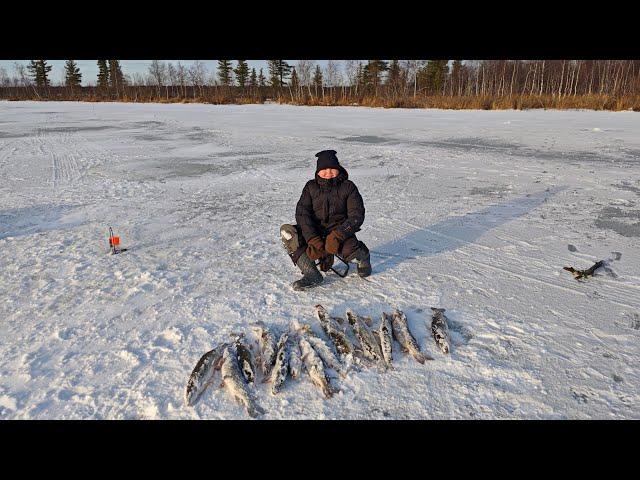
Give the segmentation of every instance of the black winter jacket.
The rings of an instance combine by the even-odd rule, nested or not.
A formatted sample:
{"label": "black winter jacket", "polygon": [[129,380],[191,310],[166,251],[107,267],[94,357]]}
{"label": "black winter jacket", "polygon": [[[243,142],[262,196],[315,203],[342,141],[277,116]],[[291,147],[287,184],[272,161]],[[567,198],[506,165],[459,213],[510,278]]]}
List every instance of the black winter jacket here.
{"label": "black winter jacket", "polygon": [[305,242],[315,236],[326,237],[332,230],[337,229],[347,237],[359,231],[365,217],[365,210],[362,198],[355,184],[349,180],[347,171],[340,165],[340,173],[337,177],[328,180],[320,178],[316,173],[315,178],[306,183],[296,207],[296,222],[301,228]]}

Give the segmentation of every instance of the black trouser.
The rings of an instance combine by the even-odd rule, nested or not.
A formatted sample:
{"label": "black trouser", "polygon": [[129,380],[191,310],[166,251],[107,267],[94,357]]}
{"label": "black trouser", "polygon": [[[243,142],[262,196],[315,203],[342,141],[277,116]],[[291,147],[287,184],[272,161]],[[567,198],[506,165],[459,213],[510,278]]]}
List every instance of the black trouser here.
{"label": "black trouser", "polygon": [[[341,244],[338,253],[341,258],[346,261],[350,261],[352,257],[359,248],[364,245],[363,243],[358,240],[356,236],[352,234],[345,239]],[[296,225],[291,225],[297,231],[297,242],[291,242],[298,245],[296,249],[289,249],[285,243],[285,247],[294,264],[296,264],[300,256],[307,249],[307,244],[302,234],[300,226]],[[326,240],[326,236],[322,236],[323,241]]]}

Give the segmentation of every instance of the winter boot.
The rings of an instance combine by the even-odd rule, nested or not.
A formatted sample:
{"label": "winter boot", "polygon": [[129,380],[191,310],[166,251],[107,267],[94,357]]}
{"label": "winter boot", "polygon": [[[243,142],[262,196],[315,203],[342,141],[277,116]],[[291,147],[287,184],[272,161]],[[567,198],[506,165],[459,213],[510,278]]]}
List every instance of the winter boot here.
{"label": "winter boot", "polygon": [[292,283],[293,290],[302,290],[322,283],[324,279],[322,275],[318,270],[315,263],[308,256],[305,252],[300,255],[296,264],[300,269],[303,274],[302,278]]}
{"label": "winter boot", "polygon": [[363,278],[368,276],[372,274],[372,269],[370,261],[370,254],[369,250],[363,242],[360,242],[360,247],[352,254],[345,261],[349,262],[355,260],[357,264],[357,272],[359,276]]}

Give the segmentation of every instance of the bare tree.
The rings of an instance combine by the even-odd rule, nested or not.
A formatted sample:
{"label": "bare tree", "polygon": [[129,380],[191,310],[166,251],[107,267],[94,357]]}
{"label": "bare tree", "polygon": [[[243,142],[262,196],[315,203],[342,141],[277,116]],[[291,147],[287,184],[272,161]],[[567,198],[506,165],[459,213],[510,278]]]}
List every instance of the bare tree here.
{"label": "bare tree", "polygon": [[296,70],[298,77],[300,85],[308,86],[311,82],[312,72],[315,62],[311,60],[299,60],[296,65]]}
{"label": "bare tree", "polygon": [[138,72],[133,72],[130,79],[128,83],[135,86],[143,86],[147,83],[145,75],[142,74]]}
{"label": "bare tree", "polygon": [[176,69],[172,63],[168,61],[167,66],[167,76],[169,83],[169,85],[174,86],[177,84],[177,73]]}
{"label": "bare tree", "polygon": [[339,61],[329,60],[325,69],[325,79],[327,87],[333,87],[338,86],[341,82],[341,66]]}
{"label": "bare tree", "polygon": [[[203,93],[203,87],[206,79],[207,71],[205,65],[199,61],[195,61],[189,69],[189,78],[193,86],[198,88],[201,96]],[[194,99],[195,97],[195,88],[194,89]]]}
{"label": "bare tree", "polygon": [[18,62],[14,62],[14,68],[16,72],[17,76],[20,80],[21,87],[22,86],[28,86],[32,83],[30,77],[27,72],[26,67],[25,65]]}
{"label": "bare tree", "polygon": [[0,67],[0,86],[7,87],[10,85],[10,80],[5,68]]}
{"label": "bare tree", "polygon": [[166,84],[166,76],[167,78],[166,70],[166,66],[164,63],[157,60],[153,60],[150,65],[148,70],[151,84],[157,87],[158,96],[160,96],[160,88]]}
{"label": "bare tree", "polygon": [[181,93],[184,98],[185,96],[185,87],[187,82],[188,74],[187,69],[178,61],[176,68],[176,80],[181,89]]}

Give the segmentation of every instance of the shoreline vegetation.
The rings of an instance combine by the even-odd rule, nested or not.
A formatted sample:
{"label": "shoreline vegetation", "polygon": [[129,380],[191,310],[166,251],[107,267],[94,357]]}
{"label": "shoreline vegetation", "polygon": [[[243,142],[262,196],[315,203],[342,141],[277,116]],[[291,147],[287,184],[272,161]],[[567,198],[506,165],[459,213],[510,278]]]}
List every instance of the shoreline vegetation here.
{"label": "shoreline vegetation", "polygon": [[21,64],[15,63],[16,74],[11,78],[0,70],[0,100],[10,100],[164,103],[247,104],[275,103],[314,106],[355,106],[395,108],[479,109],[486,110],[517,109],[579,109],[621,111],[627,110],[640,111],[640,60],[493,60],[489,61],[409,60],[328,61],[324,69],[312,60],[301,60],[291,66],[284,60],[268,60],[268,75],[249,68],[246,61],[218,60],[216,71],[210,72],[199,60],[190,65],[152,60],[147,75],[135,73],[130,76],[123,73],[119,60],[98,60],[99,73],[95,84],[82,85],[82,74],[74,60],[68,60],[65,66],[65,81],[58,85],[52,85],[48,77],[51,67],[46,60],[34,60],[26,69]]}
{"label": "shoreline vegetation", "polygon": [[487,95],[465,96],[422,95],[390,98],[370,95],[355,96],[342,94],[339,86],[332,89],[325,88],[324,95],[296,95],[287,90],[278,91],[269,87],[258,87],[252,92],[243,91],[238,87],[229,87],[207,86],[200,88],[188,86],[183,89],[162,87],[162,93],[152,87],[128,87],[118,92],[103,90],[93,87],[79,87],[71,91],[66,87],[28,88],[0,87],[0,100],[11,101],[64,101],[89,102],[156,103],[166,104],[173,103],[222,104],[258,104],[273,103],[306,106],[354,106],[392,108],[409,108],[424,109],[429,108],[462,110],[467,109],[490,110],[567,109],[578,109],[640,112],[640,95],[622,95],[598,94],[569,96],[518,94],[502,96]]}

